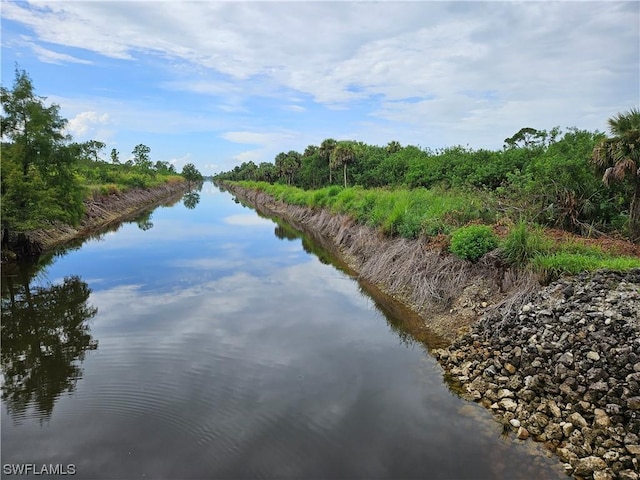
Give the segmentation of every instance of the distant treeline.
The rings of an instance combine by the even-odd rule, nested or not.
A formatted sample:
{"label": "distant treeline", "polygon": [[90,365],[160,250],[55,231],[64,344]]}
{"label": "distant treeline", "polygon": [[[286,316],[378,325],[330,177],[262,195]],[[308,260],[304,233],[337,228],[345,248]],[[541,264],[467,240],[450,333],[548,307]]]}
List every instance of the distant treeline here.
{"label": "distant treeline", "polygon": [[[628,140],[640,132],[640,113],[634,109],[609,121],[613,137],[609,138],[603,133],[570,128],[563,132],[557,127],[549,131],[523,128],[505,141],[501,150],[476,149],[458,146],[432,150],[410,145],[404,147],[394,140],[385,146],[369,145],[362,142],[326,139],[318,146],[310,145],[301,153],[294,151],[277,154],[274,163],[245,162],[230,171],[218,174],[215,179],[236,181],[249,180],[288,184],[307,189],[316,189],[331,185],[354,185],[366,188],[391,187],[454,189],[490,193],[511,216],[544,225],[558,227],[575,232],[623,232],[638,241],[638,212],[640,208],[640,178],[637,174],[639,141],[629,146]],[[635,212],[635,221],[629,221],[630,213]]]}

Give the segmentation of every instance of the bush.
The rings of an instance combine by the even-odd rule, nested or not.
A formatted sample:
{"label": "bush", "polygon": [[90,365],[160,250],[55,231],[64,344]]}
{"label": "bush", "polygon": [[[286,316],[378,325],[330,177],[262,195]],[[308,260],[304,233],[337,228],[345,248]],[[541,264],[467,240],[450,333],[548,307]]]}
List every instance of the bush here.
{"label": "bush", "polygon": [[512,229],[504,241],[501,247],[505,257],[510,263],[519,266],[523,266],[527,264],[531,258],[539,254],[547,252],[552,248],[552,241],[543,237],[542,229],[538,228],[531,230],[528,228],[526,222],[522,221]]}
{"label": "bush", "polygon": [[453,233],[451,239],[450,251],[460,258],[472,261],[476,261],[486,253],[496,248],[498,244],[498,240],[491,228],[485,225],[473,225],[460,228]]}

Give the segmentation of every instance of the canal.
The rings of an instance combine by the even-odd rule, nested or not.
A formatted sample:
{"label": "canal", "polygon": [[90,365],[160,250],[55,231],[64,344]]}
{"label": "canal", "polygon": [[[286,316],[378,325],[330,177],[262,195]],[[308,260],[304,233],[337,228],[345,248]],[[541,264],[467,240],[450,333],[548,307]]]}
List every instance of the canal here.
{"label": "canal", "polygon": [[3,477],[9,478],[9,470],[31,465],[29,474],[18,478],[47,478],[47,467],[71,468],[80,479],[229,479],[262,478],[329,479],[566,479],[557,460],[547,456],[539,444],[518,441],[496,424],[485,409],[457,397],[443,379],[442,371],[428,350],[437,339],[411,334],[411,314],[345,273],[324,249],[286,224],[262,217],[207,182],[200,193],[166,205],[27,268],[2,270],[2,451]]}

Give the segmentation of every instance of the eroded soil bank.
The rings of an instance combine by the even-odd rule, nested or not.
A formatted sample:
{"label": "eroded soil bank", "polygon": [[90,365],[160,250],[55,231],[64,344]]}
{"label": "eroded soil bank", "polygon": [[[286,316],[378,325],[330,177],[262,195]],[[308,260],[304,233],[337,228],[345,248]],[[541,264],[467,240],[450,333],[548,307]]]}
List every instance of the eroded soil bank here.
{"label": "eroded soil bank", "polygon": [[133,189],[123,193],[117,193],[85,200],[85,216],[79,225],[74,227],[60,222],[54,222],[48,227],[17,235],[3,235],[2,254],[2,260],[11,262],[21,258],[34,257],[70,241],[85,236],[93,231],[136,214],[159,203],[171,197],[183,194],[188,188],[186,182],[173,182],[150,189]]}
{"label": "eroded soil bank", "polygon": [[488,255],[475,264],[460,260],[420,240],[390,238],[345,216],[282,203],[261,192],[225,185],[235,195],[265,213],[279,216],[301,229],[313,231],[330,240],[341,255],[359,276],[402,301],[421,315],[427,328],[452,343],[445,348],[433,350],[451,382],[468,398],[481,403],[494,412],[496,418],[522,439],[529,438],[543,442],[563,460],[568,474],[581,479],[639,479],[640,456],[640,276],[638,269],[625,273],[601,272],[562,279],[543,288],[531,274],[509,268],[498,256]]}

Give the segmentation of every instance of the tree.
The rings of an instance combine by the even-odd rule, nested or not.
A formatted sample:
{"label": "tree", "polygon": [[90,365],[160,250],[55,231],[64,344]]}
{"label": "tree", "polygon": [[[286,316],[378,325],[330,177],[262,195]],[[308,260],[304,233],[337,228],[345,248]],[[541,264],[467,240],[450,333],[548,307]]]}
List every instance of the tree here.
{"label": "tree", "polygon": [[287,179],[287,184],[293,184],[293,178],[300,168],[301,164],[301,156],[299,152],[293,151],[289,151],[286,155],[284,161],[284,172]]}
{"label": "tree", "polygon": [[197,169],[194,164],[190,163],[186,163],[183,168],[181,174],[188,183],[189,188],[191,188],[192,183],[196,183],[202,181],[203,178],[201,173]]}
{"label": "tree", "polygon": [[287,154],[283,152],[279,152],[281,153],[277,154],[274,161],[277,174],[279,178],[286,178],[286,162]]}
{"label": "tree", "polygon": [[99,155],[102,150],[106,147],[105,143],[95,140],[90,140],[80,144],[82,154],[84,157],[96,162],[100,161]]}
{"label": "tree", "polygon": [[114,147],[111,151],[110,157],[113,164],[115,165],[120,164],[119,157],[119,153]]}
{"label": "tree", "polygon": [[388,154],[393,154],[399,152],[403,148],[401,144],[397,141],[394,140],[389,142],[386,147],[386,150]]}
{"label": "tree", "polygon": [[628,179],[631,185],[631,199],[629,221],[630,240],[636,243],[640,242],[640,109],[635,107],[626,112],[618,114],[608,120],[609,129],[612,136],[602,141],[594,148],[591,160],[599,172],[603,175],[602,180],[608,187],[613,183],[622,182]]}
{"label": "tree", "polygon": [[329,182],[331,185],[332,180],[331,155],[337,144],[336,140],[330,138],[324,140],[321,144],[319,148],[319,152],[321,157],[329,168]]}
{"label": "tree", "polygon": [[152,163],[149,156],[150,152],[150,148],[143,144],[139,144],[133,149],[132,153],[134,156],[133,162],[135,166],[136,166],[147,172],[151,171]]}
{"label": "tree", "polygon": [[330,161],[332,166],[337,167],[343,166],[344,182],[345,189],[347,186],[347,165],[353,163],[356,157],[355,148],[353,142],[348,142],[344,141],[338,143],[331,153]]}
{"label": "tree", "polygon": [[45,98],[36,95],[31,79],[25,71],[16,68],[14,84],[12,90],[2,87],[0,93],[2,106],[1,135],[7,142],[3,144],[2,159],[2,176],[1,183],[3,240],[8,238],[11,232],[24,232],[43,225],[47,221],[60,220],[74,225],[79,221],[83,213],[83,188],[74,175],[75,165],[77,161],[77,149],[69,145],[70,138],[63,132],[68,121],[60,116],[58,104],[45,105]]}

